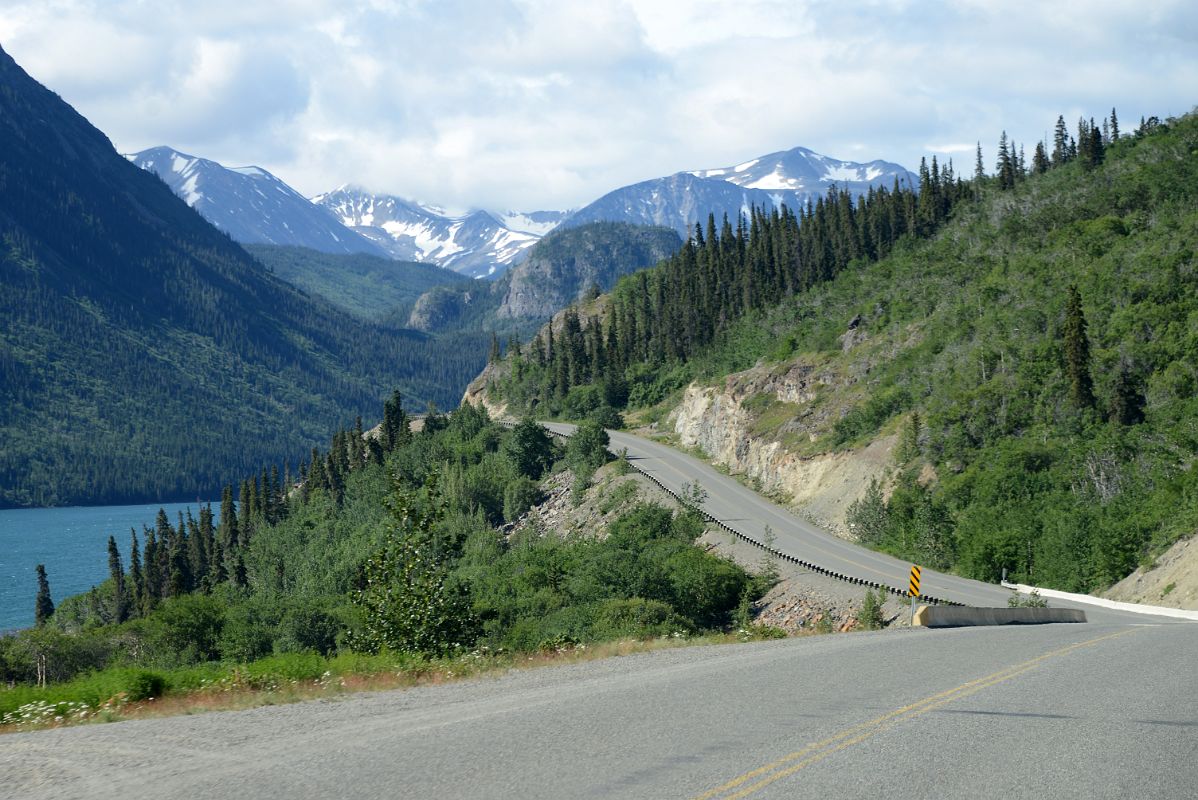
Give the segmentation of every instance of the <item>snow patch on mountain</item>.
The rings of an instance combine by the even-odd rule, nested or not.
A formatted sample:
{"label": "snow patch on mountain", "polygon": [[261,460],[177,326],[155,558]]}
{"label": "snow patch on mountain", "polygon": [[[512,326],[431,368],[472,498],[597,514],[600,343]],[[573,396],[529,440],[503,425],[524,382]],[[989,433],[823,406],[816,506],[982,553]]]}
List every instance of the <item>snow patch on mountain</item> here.
{"label": "snow patch on mountain", "polygon": [[524,259],[527,250],[558,223],[565,212],[543,212],[495,214],[479,210],[460,216],[448,216],[440,209],[389,195],[374,195],[358,187],[343,186],[335,190],[312,198],[313,203],[328,210],[349,228],[374,242],[395,258],[432,263],[474,277],[494,277]]}

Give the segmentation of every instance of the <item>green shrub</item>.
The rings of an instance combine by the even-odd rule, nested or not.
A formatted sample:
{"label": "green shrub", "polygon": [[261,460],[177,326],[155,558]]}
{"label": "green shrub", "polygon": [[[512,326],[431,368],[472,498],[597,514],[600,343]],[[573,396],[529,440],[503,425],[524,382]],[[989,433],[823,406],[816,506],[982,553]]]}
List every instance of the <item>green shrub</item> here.
{"label": "green shrub", "polygon": [[135,669],[126,671],[124,681],[124,690],[128,700],[136,702],[162,696],[166,688],[166,677],[160,673],[148,670]]}
{"label": "green shrub", "polygon": [[862,603],[858,611],[858,623],[864,630],[878,630],[884,627],[885,623],[883,609],[885,597],[881,589],[875,594],[873,590],[867,590]]}
{"label": "green shrub", "polygon": [[506,521],[513,522],[518,519],[541,499],[541,491],[537,481],[522,475],[508,482],[504,490],[504,507],[503,516]]}

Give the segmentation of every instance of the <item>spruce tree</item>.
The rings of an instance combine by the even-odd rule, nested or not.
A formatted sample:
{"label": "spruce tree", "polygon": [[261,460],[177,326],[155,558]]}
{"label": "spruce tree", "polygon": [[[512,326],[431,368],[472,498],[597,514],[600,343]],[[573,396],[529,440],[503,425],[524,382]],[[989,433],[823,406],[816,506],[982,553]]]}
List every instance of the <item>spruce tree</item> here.
{"label": "spruce tree", "polygon": [[1110,137],[1112,142],[1118,142],[1120,138],[1120,134],[1116,111],[1114,107],[1112,107],[1109,120],[1110,124]]}
{"label": "spruce tree", "polygon": [[1068,290],[1068,296],[1064,329],[1064,351],[1066,371],[1070,384],[1070,399],[1075,408],[1082,409],[1092,408],[1095,402],[1090,367],[1090,350],[1087,332],[1087,325],[1082,307],[1081,297],[1075,285],[1071,285]]}
{"label": "spruce tree", "polygon": [[239,539],[238,544],[240,549],[247,545],[252,535],[255,522],[253,515],[254,505],[251,488],[251,481],[243,480],[240,485],[238,506]]}
{"label": "spruce tree", "polygon": [[113,585],[113,599],[112,618],[114,622],[119,623],[124,622],[129,616],[125,576],[119,553],[114,537],[110,536],[108,542],[108,556],[110,575]]}
{"label": "spruce tree", "polygon": [[43,626],[54,613],[55,607],[51,597],[50,589],[44,565],[39,563],[36,567],[37,587],[37,592],[35,600],[35,624],[39,627]]}
{"label": "spruce tree", "polygon": [[490,346],[488,358],[488,363],[493,365],[498,363],[501,359],[501,350],[499,340],[497,335],[493,330],[490,335]]}
{"label": "spruce tree", "polygon": [[1034,152],[1032,162],[1032,172],[1036,174],[1043,174],[1049,169],[1050,163],[1046,151],[1045,146],[1043,142],[1037,142]]}
{"label": "spruce tree", "polygon": [[128,586],[130,614],[134,614],[141,605],[144,592],[144,578],[141,564],[140,547],[135,530],[131,528],[131,540],[129,577]]}
{"label": "spruce tree", "polygon": [[162,588],[161,570],[159,564],[159,544],[153,529],[144,528],[145,540],[143,556],[144,588],[141,604],[143,614],[147,613],[155,607],[161,598]]}
{"label": "spruce tree", "polygon": [[1110,411],[1110,420],[1125,426],[1138,424],[1144,421],[1144,413],[1145,399],[1139,382],[1133,374],[1129,365],[1126,361],[1121,361],[1116,377]]}
{"label": "spruce tree", "polygon": [[1053,167],[1058,167],[1069,161],[1069,148],[1068,131],[1062,114],[1057,121],[1054,129],[1053,150],[1051,156],[1051,162]]}

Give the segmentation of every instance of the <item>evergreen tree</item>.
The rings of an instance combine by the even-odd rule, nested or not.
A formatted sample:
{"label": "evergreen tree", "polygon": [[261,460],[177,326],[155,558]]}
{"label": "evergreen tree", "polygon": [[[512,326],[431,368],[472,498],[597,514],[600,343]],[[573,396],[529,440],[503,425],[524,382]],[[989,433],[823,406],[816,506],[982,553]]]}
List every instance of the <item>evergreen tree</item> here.
{"label": "evergreen tree", "polygon": [[1068,295],[1064,328],[1064,351],[1066,370],[1070,385],[1070,399],[1075,408],[1082,409],[1092,408],[1095,403],[1090,368],[1090,351],[1086,325],[1081,298],[1076,286],[1069,286]]}
{"label": "evergreen tree", "polygon": [[1118,142],[1120,138],[1120,133],[1116,111],[1114,107],[1112,107],[1109,120],[1110,126],[1110,137],[1112,142]]}
{"label": "evergreen tree", "polygon": [[1122,425],[1126,426],[1138,424],[1144,421],[1145,398],[1142,392],[1140,384],[1132,372],[1129,364],[1124,359],[1120,364],[1116,377],[1110,409],[1110,419]]}
{"label": "evergreen tree", "polygon": [[[389,453],[401,444],[408,441],[410,434],[408,417],[403,407],[401,394],[397,389],[384,404],[384,414],[380,434],[384,451]],[[312,464],[314,468],[318,460],[314,455]],[[320,486],[319,482],[313,485]]]}
{"label": "evergreen tree", "polygon": [[1087,150],[1087,166],[1091,168],[1095,167],[1101,164],[1104,160],[1105,150],[1102,135],[1092,119],[1091,118],[1088,130],[1089,138],[1089,144]]}
{"label": "evergreen tree", "polygon": [[999,186],[1003,189],[1011,189],[1015,186],[1016,163],[1016,157],[1008,141],[1007,133],[1003,131],[1000,138],[996,170]]}
{"label": "evergreen tree", "polygon": [[129,581],[129,599],[130,615],[134,614],[141,605],[144,594],[144,578],[141,565],[140,546],[135,530],[131,527],[130,568],[128,573]]}
{"label": "evergreen tree", "polygon": [[55,607],[51,597],[50,589],[44,565],[39,563],[36,567],[37,587],[37,592],[35,600],[35,624],[39,627],[43,626],[54,613]]}
{"label": "evergreen tree", "polygon": [[118,549],[114,537],[110,536],[108,542],[108,556],[110,576],[113,584],[113,597],[112,620],[117,623],[125,622],[129,615],[125,576]]}
{"label": "evergreen tree", "polygon": [[144,590],[141,605],[143,615],[153,609],[161,598],[162,587],[161,572],[159,564],[159,544],[154,529],[144,528],[145,540],[143,556],[144,584]]}
{"label": "evergreen tree", "polygon": [[1053,150],[1051,156],[1051,162],[1053,167],[1058,167],[1066,163],[1069,159],[1069,147],[1068,130],[1062,114],[1057,121],[1054,129]]}
{"label": "evergreen tree", "polygon": [[1032,172],[1035,174],[1043,174],[1049,169],[1050,164],[1043,141],[1037,143],[1034,152],[1032,162]]}
{"label": "evergreen tree", "polygon": [[171,540],[168,552],[167,582],[168,588],[167,593],[168,597],[178,597],[191,591],[193,587],[192,574],[190,564],[190,544],[185,524],[180,511],[179,526]]}
{"label": "evergreen tree", "polygon": [[504,453],[519,473],[534,480],[539,480],[545,469],[553,462],[553,443],[548,432],[530,416],[526,416],[514,427],[510,436],[505,442],[503,447]]}
{"label": "evergreen tree", "polygon": [[221,558],[214,562],[220,578],[227,577],[231,574],[235,557],[241,546],[239,524],[237,509],[233,500],[232,487],[227,484],[222,491],[220,518],[217,542]]}
{"label": "evergreen tree", "polygon": [[979,140],[977,143],[974,178],[979,184],[985,179],[986,175],[984,165],[982,149]]}
{"label": "evergreen tree", "polygon": [[490,335],[490,346],[488,360],[488,364],[496,364],[502,359],[500,345],[498,337],[496,333],[493,330]]}
{"label": "evergreen tree", "polygon": [[197,589],[208,589],[211,585],[209,574],[210,566],[213,553],[213,535],[212,516],[210,507],[202,507],[199,512],[199,522],[189,524],[190,531],[188,555],[189,561],[189,567],[192,577],[193,587]]}
{"label": "evergreen tree", "polygon": [[238,550],[245,549],[252,537],[255,524],[254,515],[254,499],[252,495],[252,483],[249,479],[242,481],[240,486],[238,506],[239,514],[239,531]]}

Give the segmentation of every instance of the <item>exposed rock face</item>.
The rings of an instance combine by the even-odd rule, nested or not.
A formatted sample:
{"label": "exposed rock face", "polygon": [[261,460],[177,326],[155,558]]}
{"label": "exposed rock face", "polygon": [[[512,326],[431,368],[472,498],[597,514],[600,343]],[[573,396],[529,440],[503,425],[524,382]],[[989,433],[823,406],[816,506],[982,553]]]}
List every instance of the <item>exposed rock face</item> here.
{"label": "exposed rock face", "polygon": [[1151,569],[1141,567],[1107,591],[1105,596],[1115,600],[1194,610],[1198,610],[1198,535],[1177,542],[1156,560]]}
{"label": "exposed rock face", "polygon": [[618,223],[598,223],[578,228],[558,231],[545,238],[531,250],[527,260],[511,271],[507,289],[495,316],[501,319],[530,319],[547,318],[566,306],[583,298],[589,288],[595,286],[601,291],[608,291],[621,276],[653,265],[677,252],[682,243],[678,235],[668,229],[641,227]]}
{"label": "exposed rock face", "polygon": [[691,385],[672,415],[673,427],[684,447],[698,447],[713,461],[759,481],[763,492],[788,498],[792,506],[803,511],[806,517],[835,533],[848,537],[845,515],[850,504],[863,495],[871,479],[884,479],[897,438],[893,436],[879,438],[861,450],[804,458],[787,451],[780,442],[752,434],[752,415],[742,403],[762,390],[771,391],[780,402],[795,404],[795,418],[782,428],[801,429],[803,408],[813,397],[813,384],[820,381],[810,368],[799,365],[782,375],[767,377],[754,370],[730,377],[722,389]]}
{"label": "exposed rock face", "polygon": [[465,316],[469,307],[478,299],[473,291],[458,291],[445,287],[437,287],[419,296],[408,318],[407,327],[426,332],[433,332],[451,327]]}

